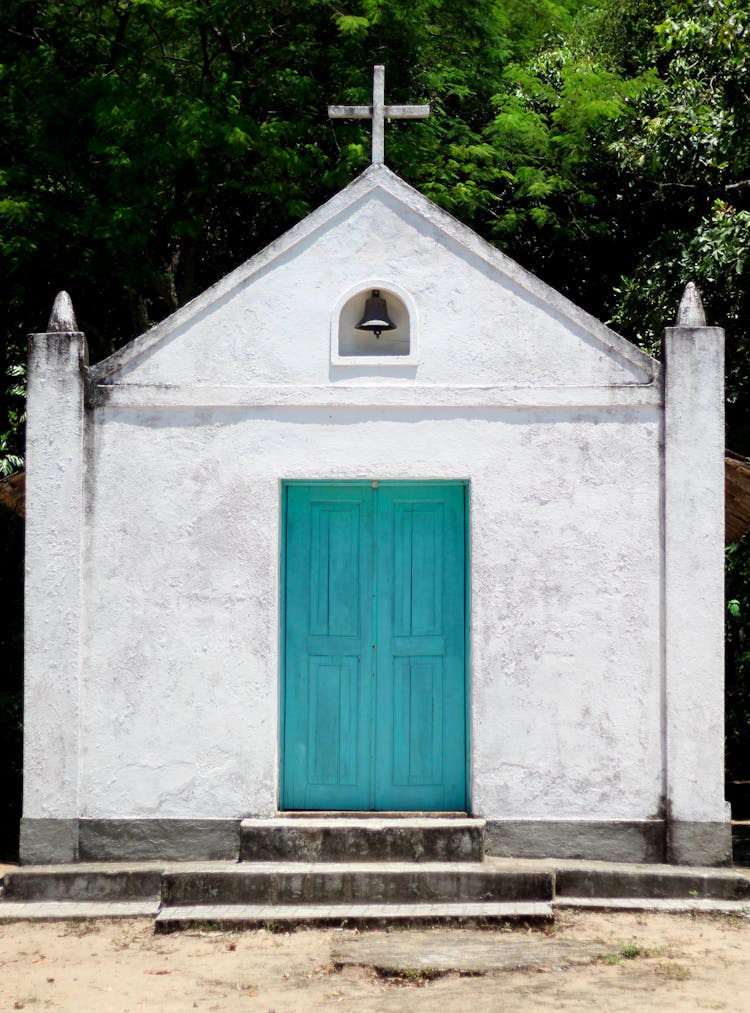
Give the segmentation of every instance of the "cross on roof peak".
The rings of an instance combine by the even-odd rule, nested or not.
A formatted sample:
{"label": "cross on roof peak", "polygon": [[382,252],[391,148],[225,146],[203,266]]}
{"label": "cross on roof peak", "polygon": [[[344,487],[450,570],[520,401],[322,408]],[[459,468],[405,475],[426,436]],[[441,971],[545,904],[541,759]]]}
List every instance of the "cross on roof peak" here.
{"label": "cross on roof peak", "polygon": [[425,119],[430,115],[430,104],[418,105],[385,105],[384,90],[385,69],[383,65],[375,65],[373,76],[373,101],[371,106],[354,106],[328,105],[328,114],[330,118],[339,118],[372,119],[372,145],[371,160],[373,164],[384,162],[384,122],[386,118]]}

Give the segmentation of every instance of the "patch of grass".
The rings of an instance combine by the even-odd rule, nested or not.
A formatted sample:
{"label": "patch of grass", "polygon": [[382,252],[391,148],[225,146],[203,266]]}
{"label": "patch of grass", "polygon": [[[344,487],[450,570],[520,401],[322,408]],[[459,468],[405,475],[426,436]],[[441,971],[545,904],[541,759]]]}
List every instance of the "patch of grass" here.
{"label": "patch of grass", "polygon": [[642,946],[636,942],[632,942],[624,945],[621,949],[621,954],[624,959],[635,959],[641,957],[647,957],[651,955],[651,951]]}
{"label": "patch of grass", "polygon": [[424,968],[408,968],[390,969],[376,968],[376,974],[382,979],[392,984],[423,986],[434,980],[443,976],[448,972],[433,968],[428,967]]}
{"label": "patch of grass", "polygon": [[603,954],[597,958],[600,962],[605,963],[611,965],[616,965],[622,963],[622,956],[618,953],[611,953],[607,954]]}
{"label": "patch of grass", "polygon": [[242,994],[248,997],[253,997],[257,995],[258,985],[252,982],[245,982],[237,981],[228,985],[233,990]]}
{"label": "patch of grass", "polygon": [[122,950],[127,949],[138,940],[139,930],[135,928],[131,929],[128,929],[113,937],[112,940],[112,945],[115,949]]}
{"label": "patch of grass", "polygon": [[82,937],[100,932],[99,927],[94,919],[79,920],[66,922],[63,935],[68,936]]}
{"label": "patch of grass", "polygon": [[626,960],[632,960],[640,958],[647,958],[655,956],[657,951],[648,948],[636,941],[621,944],[615,952],[604,954],[598,958],[601,962],[613,965],[619,964]]}
{"label": "patch of grass", "polygon": [[228,979],[218,978],[212,978],[208,979],[202,979],[202,984],[213,989],[221,989],[234,991],[247,995],[256,995],[258,986],[255,982],[238,980],[234,981]]}
{"label": "patch of grass", "polygon": [[691,973],[689,968],[674,961],[663,961],[656,965],[655,972],[657,975],[668,980],[684,980],[690,977]]}

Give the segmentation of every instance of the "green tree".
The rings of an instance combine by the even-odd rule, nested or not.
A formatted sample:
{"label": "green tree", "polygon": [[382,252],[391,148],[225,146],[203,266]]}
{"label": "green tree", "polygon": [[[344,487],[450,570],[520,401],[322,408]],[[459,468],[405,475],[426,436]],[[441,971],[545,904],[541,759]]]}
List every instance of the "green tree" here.
{"label": "green tree", "polygon": [[596,314],[612,320],[629,338],[656,353],[662,327],[672,320],[685,282],[694,278],[703,290],[711,322],[727,327],[729,441],[739,452],[750,452],[750,414],[746,408],[748,388],[748,252],[750,241],[750,94],[748,90],[750,10],[742,0],[694,0],[688,3],[609,2],[582,18],[561,43],[522,63],[509,65],[495,100],[498,113],[487,133],[503,164],[505,185],[494,231],[498,237],[554,284],[580,300]]}

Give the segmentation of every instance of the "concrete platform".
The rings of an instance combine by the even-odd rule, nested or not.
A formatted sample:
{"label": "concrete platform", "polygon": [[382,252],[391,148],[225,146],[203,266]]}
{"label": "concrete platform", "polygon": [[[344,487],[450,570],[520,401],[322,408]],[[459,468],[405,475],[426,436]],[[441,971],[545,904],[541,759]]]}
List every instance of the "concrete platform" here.
{"label": "concrete platform", "polygon": [[537,933],[508,934],[487,934],[456,927],[449,936],[432,930],[385,934],[380,933],[346,937],[332,949],[332,964],[338,969],[349,966],[372,967],[382,976],[403,975],[413,980],[421,974],[428,979],[452,972],[462,974],[485,974],[500,971],[526,971],[555,970],[594,963],[608,955],[608,947],[603,943],[566,940]]}

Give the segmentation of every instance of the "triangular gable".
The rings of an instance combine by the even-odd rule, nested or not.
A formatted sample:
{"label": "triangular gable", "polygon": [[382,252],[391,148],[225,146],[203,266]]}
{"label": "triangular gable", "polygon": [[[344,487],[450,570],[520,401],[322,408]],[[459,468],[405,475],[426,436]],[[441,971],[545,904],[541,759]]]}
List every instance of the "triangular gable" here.
{"label": "triangular gable", "polygon": [[427,198],[382,164],[373,164],[350,184],[280,237],[167,318],[91,368],[90,377],[93,384],[110,384],[117,381],[118,372],[129,370],[177,332],[184,329],[213,306],[230,298],[235,291],[272,269],[274,264],[333,224],[357,205],[380,191],[430,225],[448,242],[456,244],[499,275],[505,283],[517,288],[524,297],[548,314],[564,321],[585,335],[586,339],[624,366],[632,376],[631,382],[648,384],[660,376],[661,364],[532,274]]}

